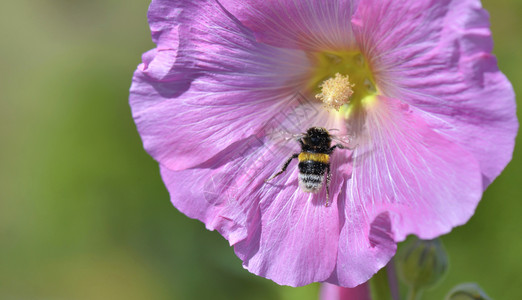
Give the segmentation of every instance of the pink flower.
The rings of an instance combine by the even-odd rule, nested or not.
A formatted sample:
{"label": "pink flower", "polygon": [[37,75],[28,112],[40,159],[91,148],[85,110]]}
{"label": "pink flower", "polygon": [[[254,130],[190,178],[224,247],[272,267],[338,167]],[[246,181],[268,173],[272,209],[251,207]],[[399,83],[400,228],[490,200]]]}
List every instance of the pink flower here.
{"label": "pink flower", "polygon": [[[175,206],[187,216],[200,220],[211,230],[218,230],[230,243],[249,271],[284,285],[299,286],[320,280],[351,288],[366,281],[395,255],[396,244],[411,233],[427,240],[449,232],[453,227],[464,224],[473,214],[484,190],[500,173],[511,158],[517,127],[512,86],[498,69],[493,54],[487,14],[476,0],[348,0],[327,1],[195,0],[189,1],[153,0],[149,12],[149,20],[156,48],[146,53],[134,76],[130,99],[133,115],[147,151],[160,163],[162,176]],[[325,191],[306,193],[299,188],[297,162],[292,162],[286,172],[266,184],[265,179],[276,173],[287,158],[301,149],[295,140],[284,141],[281,132],[299,133],[315,126],[336,129],[332,134],[352,137],[353,150],[335,150],[331,156],[330,207],[325,206]]]}

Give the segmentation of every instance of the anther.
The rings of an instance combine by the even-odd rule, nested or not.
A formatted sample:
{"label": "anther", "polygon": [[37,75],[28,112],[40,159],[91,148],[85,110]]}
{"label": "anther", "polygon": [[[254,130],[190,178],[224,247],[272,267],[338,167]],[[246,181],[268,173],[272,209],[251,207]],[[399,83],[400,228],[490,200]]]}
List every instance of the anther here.
{"label": "anther", "polygon": [[326,80],[320,85],[321,93],[317,94],[315,97],[320,100],[324,103],[325,107],[334,109],[339,111],[340,107],[349,102],[351,95],[352,97],[353,92],[352,87],[353,89],[354,84],[350,83],[348,75],[342,75],[336,72],[335,76]]}

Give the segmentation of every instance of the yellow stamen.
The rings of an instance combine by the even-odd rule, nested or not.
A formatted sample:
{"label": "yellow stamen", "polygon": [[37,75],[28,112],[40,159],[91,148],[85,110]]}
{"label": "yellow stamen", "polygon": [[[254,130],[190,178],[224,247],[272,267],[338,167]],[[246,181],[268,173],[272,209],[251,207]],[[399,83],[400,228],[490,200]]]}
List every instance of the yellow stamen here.
{"label": "yellow stamen", "polygon": [[352,97],[354,84],[350,83],[348,75],[341,75],[340,73],[336,73],[334,77],[328,79],[322,82],[320,86],[321,90],[321,93],[315,95],[316,98],[322,101],[327,108],[332,108],[339,111],[340,107],[349,102],[351,95]]}

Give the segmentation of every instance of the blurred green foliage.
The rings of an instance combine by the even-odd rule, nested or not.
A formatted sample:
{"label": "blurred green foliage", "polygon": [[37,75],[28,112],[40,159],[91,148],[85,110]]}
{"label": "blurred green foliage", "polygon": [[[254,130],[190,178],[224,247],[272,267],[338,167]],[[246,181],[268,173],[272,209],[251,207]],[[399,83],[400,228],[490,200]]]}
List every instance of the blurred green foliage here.
{"label": "blurred green foliage", "polygon": [[[249,274],[223,238],[217,232],[208,232],[200,222],[185,217],[172,206],[159,174],[157,164],[144,152],[127,104],[131,76],[143,52],[153,47],[146,19],[148,0],[38,0],[3,1],[0,5],[0,68],[0,137],[2,144],[0,155],[0,299],[317,299],[318,284],[300,288],[281,287],[268,280]],[[442,238],[449,253],[451,266],[444,283],[425,293],[426,299],[441,299],[457,283],[467,281],[478,283],[495,299],[522,299],[522,238],[522,186],[520,176],[522,169],[522,150],[517,146],[513,161],[487,191],[475,215],[470,222]],[[519,31],[522,26],[522,0],[486,0],[483,5],[490,11],[496,53],[501,68],[511,80],[519,95],[522,91],[522,38]]]}

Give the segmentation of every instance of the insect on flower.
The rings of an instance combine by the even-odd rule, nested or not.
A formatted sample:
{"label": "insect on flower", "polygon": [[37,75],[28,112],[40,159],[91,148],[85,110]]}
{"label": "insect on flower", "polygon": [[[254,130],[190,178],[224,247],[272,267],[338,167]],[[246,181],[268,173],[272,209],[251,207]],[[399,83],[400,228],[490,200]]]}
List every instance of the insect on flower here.
{"label": "insect on flower", "polygon": [[[145,53],[134,75],[130,95],[132,114],[146,150],[158,163],[173,205],[188,217],[199,220],[210,230],[216,230],[228,240],[245,269],[283,285],[300,286],[319,281],[352,288],[367,281],[395,255],[397,244],[412,233],[423,239],[433,239],[468,221],[475,211],[484,190],[502,171],[510,160],[518,127],[513,88],[497,66],[487,13],[478,0],[317,0],[295,1],[231,0],[152,0],[148,16],[155,48]],[[280,141],[275,133],[293,128],[285,116],[312,107],[317,113],[305,118],[292,132],[304,132],[299,140]],[[354,150],[336,147],[335,136],[323,128],[337,128],[340,134],[353,136]],[[294,97],[302,94],[311,102],[303,104]],[[294,158],[299,161],[298,167],[289,168]]]}
{"label": "insect on flower", "polygon": [[284,172],[287,168],[293,159],[298,159],[299,177],[299,187],[305,192],[318,193],[326,179],[326,199],[325,206],[329,206],[329,187],[331,180],[331,175],[330,156],[336,148],[343,149],[347,148],[341,144],[336,144],[331,147],[332,137],[327,129],[320,127],[311,127],[301,136],[297,140],[301,147],[301,152],[293,154],[284,164],[281,170],[266,180],[268,182]]}

